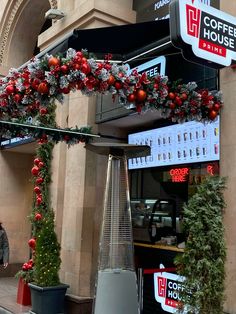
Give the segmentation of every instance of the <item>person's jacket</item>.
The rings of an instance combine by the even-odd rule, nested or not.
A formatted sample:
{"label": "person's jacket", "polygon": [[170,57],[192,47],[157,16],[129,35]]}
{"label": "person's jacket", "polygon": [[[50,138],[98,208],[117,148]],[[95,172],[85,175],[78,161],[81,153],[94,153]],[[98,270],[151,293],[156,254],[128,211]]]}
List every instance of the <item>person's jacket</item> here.
{"label": "person's jacket", "polygon": [[9,262],[9,244],[6,232],[4,229],[1,229],[0,232],[0,262],[1,260],[4,264],[5,263]]}

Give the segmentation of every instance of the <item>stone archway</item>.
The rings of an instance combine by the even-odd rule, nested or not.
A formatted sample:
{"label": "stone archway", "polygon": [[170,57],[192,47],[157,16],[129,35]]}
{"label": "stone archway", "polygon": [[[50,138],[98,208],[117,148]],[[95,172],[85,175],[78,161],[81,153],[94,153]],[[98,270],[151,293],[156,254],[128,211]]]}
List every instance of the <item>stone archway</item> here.
{"label": "stone archway", "polygon": [[57,7],[57,0],[43,0],[35,2],[36,1],[22,0],[10,0],[6,6],[4,11],[2,20],[3,22],[0,31],[0,66],[7,68],[14,67],[18,67],[32,57],[37,40],[39,34],[45,21],[44,17],[45,13],[48,9]]}

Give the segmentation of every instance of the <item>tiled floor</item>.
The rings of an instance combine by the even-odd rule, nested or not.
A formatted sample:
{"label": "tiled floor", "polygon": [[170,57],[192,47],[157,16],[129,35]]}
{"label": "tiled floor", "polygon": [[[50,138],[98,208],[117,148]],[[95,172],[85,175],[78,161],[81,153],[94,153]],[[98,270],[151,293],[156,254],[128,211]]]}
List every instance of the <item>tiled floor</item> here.
{"label": "tiled floor", "polygon": [[16,303],[17,293],[17,289],[18,281],[16,278],[12,277],[8,277],[6,278],[0,278],[0,314],[23,314],[28,313],[31,308],[30,306],[23,306],[19,304]]}

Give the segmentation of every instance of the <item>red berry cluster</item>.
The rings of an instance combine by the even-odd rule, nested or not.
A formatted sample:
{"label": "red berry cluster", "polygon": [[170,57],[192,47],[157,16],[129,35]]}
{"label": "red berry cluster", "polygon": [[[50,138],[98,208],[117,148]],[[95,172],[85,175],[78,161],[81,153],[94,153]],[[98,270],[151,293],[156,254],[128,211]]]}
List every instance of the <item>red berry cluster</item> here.
{"label": "red berry cluster", "polygon": [[30,259],[30,260],[22,265],[22,270],[25,271],[32,270],[34,265],[33,259]]}

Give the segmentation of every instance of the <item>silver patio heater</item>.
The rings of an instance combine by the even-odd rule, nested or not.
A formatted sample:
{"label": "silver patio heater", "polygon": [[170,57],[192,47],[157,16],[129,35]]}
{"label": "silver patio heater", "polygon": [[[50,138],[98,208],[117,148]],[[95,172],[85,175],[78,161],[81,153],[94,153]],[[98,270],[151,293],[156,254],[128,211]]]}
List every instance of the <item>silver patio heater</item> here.
{"label": "silver patio heater", "polygon": [[136,276],[133,258],[133,244],[129,190],[128,181],[127,158],[142,157],[146,156],[150,154],[150,147],[125,144],[107,143],[96,143],[86,145],[86,148],[96,153],[108,156],[108,164],[104,203],[103,221],[100,240],[100,249],[98,273],[94,309],[93,314],[138,314],[139,312]]}

